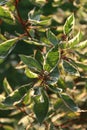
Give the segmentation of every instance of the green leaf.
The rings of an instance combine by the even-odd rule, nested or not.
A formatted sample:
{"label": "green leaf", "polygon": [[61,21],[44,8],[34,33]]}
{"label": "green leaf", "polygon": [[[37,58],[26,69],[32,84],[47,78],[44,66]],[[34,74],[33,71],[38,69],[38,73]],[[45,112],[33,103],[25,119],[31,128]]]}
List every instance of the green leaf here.
{"label": "green leaf", "polygon": [[63,30],[65,35],[69,35],[73,29],[74,28],[74,24],[75,20],[73,13],[72,15],[68,17],[64,25],[64,26]]}
{"label": "green leaf", "polygon": [[13,45],[17,42],[18,38],[13,38],[15,39],[11,39],[4,42],[0,44],[0,58],[5,58],[12,50],[14,46]]}
{"label": "green leaf", "polygon": [[45,26],[46,24],[46,26],[50,24],[50,20],[48,19],[44,20],[42,20],[38,22],[37,21],[37,25]]}
{"label": "green leaf", "polygon": [[86,71],[87,71],[87,64],[79,62],[75,62],[76,65]]}
{"label": "green leaf", "polygon": [[49,50],[46,56],[46,58],[44,64],[44,70],[49,71],[47,72],[52,72],[52,71],[57,65],[59,60],[59,56],[58,45],[56,45],[56,46]]}
{"label": "green leaf", "polygon": [[79,112],[80,110],[80,108],[78,107],[70,96],[64,93],[65,94],[60,93],[59,95],[60,97],[63,101],[66,106],[71,110],[75,112]]}
{"label": "green leaf", "polygon": [[87,45],[87,40],[81,42],[77,45],[76,46],[77,49],[82,49],[86,47]]}
{"label": "green leaf", "polygon": [[13,91],[6,78],[5,77],[3,82],[4,88],[7,94],[13,93],[11,92]]}
{"label": "green leaf", "polygon": [[58,86],[61,86],[61,89],[64,89],[62,90],[66,89],[67,86],[66,83],[62,77],[60,78],[59,79],[57,83]]}
{"label": "green leaf", "polygon": [[57,45],[58,43],[57,37],[49,30],[47,32],[47,37],[50,42],[54,45]]}
{"label": "green leaf", "polygon": [[63,60],[63,66],[65,71],[72,75],[79,76],[80,76],[80,75],[77,68],[75,67],[77,66],[72,65],[70,62]]}
{"label": "green leaf", "polygon": [[35,104],[34,105],[34,112],[39,123],[42,124],[42,123],[46,117],[47,113],[48,113],[49,105],[49,100],[47,95],[45,91],[43,89],[41,92],[41,95],[39,99],[38,100],[38,96],[37,95],[34,99]]}
{"label": "green leaf", "polygon": [[68,41],[68,46],[72,48],[73,47],[74,47],[78,44],[79,44],[80,41],[82,37],[82,33],[80,31],[74,38]]}
{"label": "green leaf", "polygon": [[0,44],[2,40],[3,41],[6,41],[8,39],[4,38],[6,37],[1,34],[0,35]]}
{"label": "green leaf", "polygon": [[50,79],[51,80],[47,81],[47,83],[52,85],[57,83],[60,76],[59,71],[57,66],[50,74],[49,77],[50,75]]}
{"label": "green leaf", "polygon": [[42,65],[43,65],[44,59],[43,54],[38,50],[37,50],[35,55],[35,59]]}
{"label": "green leaf", "polygon": [[13,127],[8,125],[4,125],[3,128],[5,130],[13,130]]}
{"label": "green leaf", "polygon": [[46,46],[46,44],[44,43],[40,43],[36,41],[26,40],[23,41],[25,42],[32,45],[41,46]]}
{"label": "green leaf", "polygon": [[40,20],[40,13],[35,10],[35,8],[31,10],[28,14],[28,18],[29,22],[31,22],[33,24],[37,24]]}
{"label": "green leaf", "polygon": [[42,68],[38,61],[32,57],[30,56],[20,55],[20,57],[24,64],[25,64],[31,69],[35,71],[41,71],[42,69]]}
{"label": "green leaf", "polygon": [[48,88],[53,92],[57,94],[63,91],[62,90],[62,89],[57,86],[53,85],[55,86],[52,85],[49,85]]}
{"label": "green leaf", "polygon": [[32,84],[27,84],[15,90],[10,94],[9,93],[9,97],[8,95],[2,103],[7,106],[12,106],[18,104],[23,101],[24,97],[28,91],[32,88]]}
{"label": "green leaf", "polygon": [[9,9],[3,6],[4,7],[0,6],[0,18],[5,22],[9,24],[14,24],[14,18],[12,14],[9,10]]}
{"label": "green leaf", "polygon": [[29,68],[25,68],[25,72],[26,76],[28,76],[30,78],[38,78],[38,75],[30,70]]}
{"label": "green leaf", "polygon": [[26,105],[30,105],[32,103],[31,96],[31,90],[27,92],[23,100],[23,104]]}

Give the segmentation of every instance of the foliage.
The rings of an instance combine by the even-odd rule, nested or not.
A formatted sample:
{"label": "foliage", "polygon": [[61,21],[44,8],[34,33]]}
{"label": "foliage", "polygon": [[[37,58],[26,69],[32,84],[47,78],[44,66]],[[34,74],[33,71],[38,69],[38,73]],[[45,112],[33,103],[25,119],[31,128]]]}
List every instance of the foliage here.
{"label": "foliage", "polygon": [[26,130],[35,130],[40,129],[45,130],[67,130],[75,129],[81,130],[87,128],[87,109],[86,111],[87,103],[87,81],[86,77],[87,73],[87,41],[85,37],[87,33],[86,26],[87,21],[86,16],[87,11],[86,0],[81,1],[73,0],[24,0],[26,1],[20,0],[0,0],[0,87],[1,85],[0,94],[0,129],[5,130]]}

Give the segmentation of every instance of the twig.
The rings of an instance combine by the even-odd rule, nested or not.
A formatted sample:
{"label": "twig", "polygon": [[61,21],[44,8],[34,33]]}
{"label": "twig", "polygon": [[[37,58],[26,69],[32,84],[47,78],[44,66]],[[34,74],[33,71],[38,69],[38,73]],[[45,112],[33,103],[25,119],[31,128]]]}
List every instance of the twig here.
{"label": "twig", "polygon": [[15,6],[17,13],[18,17],[17,15],[16,17],[18,21],[22,26],[25,31],[30,38],[32,38],[28,31],[26,27],[26,24],[21,17],[18,6],[19,1],[17,0],[15,0]]}

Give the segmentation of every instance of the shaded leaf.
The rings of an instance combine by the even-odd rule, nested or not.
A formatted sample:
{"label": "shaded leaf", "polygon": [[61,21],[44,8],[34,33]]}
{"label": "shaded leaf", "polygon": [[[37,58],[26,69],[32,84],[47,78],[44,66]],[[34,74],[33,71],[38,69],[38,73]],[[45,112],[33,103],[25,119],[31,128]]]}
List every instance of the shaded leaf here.
{"label": "shaded leaf", "polygon": [[79,76],[80,76],[80,75],[77,68],[75,67],[77,66],[72,65],[70,62],[63,60],[63,66],[65,71],[72,75]]}
{"label": "shaded leaf", "polygon": [[4,101],[2,103],[8,106],[12,106],[17,104],[21,102],[22,102],[23,99],[27,92],[32,88],[32,84],[27,84],[13,91],[10,95],[6,97]]}
{"label": "shaded leaf", "polygon": [[50,79],[51,80],[47,81],[47,83],[53,85],[51,84],[56,84],[58,80],[60,75],[59,72],[58,67],[57,67],[50,73],[49,77],[50,75]]}
{"label": "shaded leaf", "polygon": [[53,85],[55,86],[52,85],[49,85],[48,88],[53,92],[57,94],[58,93],[62,92],[62,89],[57,86]]}
{"label": "shaded leaf", "polygon": [[31,69],[37,71],[41,71],[42,69],[42,68],[38,61],[32,57],[30,56],[20,55],[20,57],[24,64],[25,64]]}
{"label": "shaded leaf", "polygon": [[58,45],[56,45],[56,46],[49,50],[46,56],[46,58],[44,64],[44,70],[49,71],[47,72],[52,72],[52,71],[57,65],[59,60],[59,56]]}
{"label": "shaded leaf", "polygon": [[86,71],[87,71],[87,65],[83,63],[79,62],[75,62],[76,65]]}
{"label": "shaded leaf", "polygon": [[63,101],[66,106],[71,110],[75,112],[79,112],[80,110],[80,108],[78,107],[70,96],[66,94],[61,94],[60,92],[59,96],[60,94],[60,97]]}
{"label": "shaded leaf", "polygon": [[37,50],[35,55],[35,59],[42,65],[43,65],[44,59],[44,58],[40,51],[38,50]]}
{"label": "shaded leaf", "polygon": [[57,37],[49,30],[47,32],[47,37],[50,42],[54,45],[57,45],[58,43]]}
{"label": "shaded leaf", "polygon": [[46,91],[42,90],[41,93],[39,100],[37,95],[34,99],[35,104],[34,105],[34,112],[36,116],[39,123],[42,124],[42,123],[46,117],[46,116],[48,112],[49,105],[49,101],[48,97],[45,92]]}
{"label": "shaded leaf", "polygon": [[75,19],[73,13],[72,15],[68,17],[64,25],[64,26],[63,30],[65,35],[69,35],[69,32],[70,34],[74,26]]}

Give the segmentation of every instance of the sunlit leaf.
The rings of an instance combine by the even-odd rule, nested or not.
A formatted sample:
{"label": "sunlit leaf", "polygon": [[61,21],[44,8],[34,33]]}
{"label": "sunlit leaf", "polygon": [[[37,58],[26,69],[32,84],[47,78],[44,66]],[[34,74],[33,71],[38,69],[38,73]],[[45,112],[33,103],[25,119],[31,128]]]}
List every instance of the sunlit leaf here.
{"label": "sunlit leaf", "polygon": [[78,44],[79,44],[80,41],[82,37],[82,33],[80,32],[75,36],[74,37],[74,38],[68,41],[68,46],[70,47],[74,47]]}
{"label": "sunlit leaf", "polygon": [[42,25],[40,26],[49,25],[50,24],[50,20],[48,19],[46,20],[42,20],[38,22],[37,21],[37,25]]}
{"label": "sunlit leaf", "polygon": [[23,127],[27,127],[29,123],[30,118],[29,118],[28,114],[27,116],[25,116],[19,120],[21,121],[18,122],[18,125],[21,125],[22,123]]}
{"label": "sunlit leaf", "polygon": [[38,76],[36,73],[32,72],[29,68],[25,68],[25,72],[26,76],[28,76],[30,78],[37,78]]}
{"label": "sunlit leaf", "polygon": [[46,58],[44,64],[44,70],[45,70],[49,72],[50,72],[57,66],[59,59],[59,55],[58,46],[56,44],[56,46],[49,50],[46,56]]}
{"label": "sunlit leaf", "polygon": [[63,28],[64,34],[69,35],[73,29],[74,28],[74,24],[75,20],[73,13],[72,15],[68,17],[64,25],[64,30]]}
{"label": "sunlit leaf", "polygon": [[76,44],[76,48],[81,49],[85,48],[87,45],[87,40],[80,42],[77,46]]}
{"label": "sunlit leaf", "polygon": [[13,93],[11,92],[13,91],[6,78],[5,78],[3,82],[4,88],[7,94]]}
{"label": "sunlit leaf", "polygon": [[0,6],[0,18],[5,22],[9,24],[14,24],[14,18],[12,14],[9,10],[9,9],[3,6],[4,7]]}
{"label": "sunlit leaf", "polygon": [[25,42],[32,45],[43,46],[45,45],[46,47],[46,44],[35,41],[28,40],[24,40]]}
{"label": "sunlit leaf", "polygon": [[7,56],[12,50],[18,39],[19,38],[13,38],[15,39],[11,39],[4,42],[0,44],[0,58],[5,58],[5,56]]}

